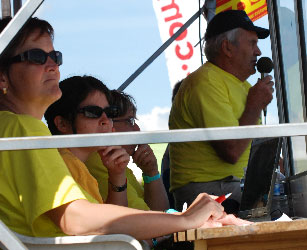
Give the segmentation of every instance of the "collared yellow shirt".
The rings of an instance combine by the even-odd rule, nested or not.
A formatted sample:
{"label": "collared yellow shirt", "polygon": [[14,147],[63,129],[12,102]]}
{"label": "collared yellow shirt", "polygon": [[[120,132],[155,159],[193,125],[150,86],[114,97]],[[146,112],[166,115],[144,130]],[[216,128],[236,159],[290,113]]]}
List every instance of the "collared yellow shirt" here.
{"label": "collared yellow shirt", "polygon": [[[216,127],[239,126],[239,120],[245,108],[246,99],[251,85],[246,81],[242,82],[234,76],[209,62],[207,62],[197,70],[189,75],[183,82],[175,98],[170,114],[169,123],[170,129],[179,129],[202,128]],[[192,182],[205,182],[222,179],[230,175],[241,177],[243,176],[243,169],[247,164],[250,148],[250,144],[244,152],[236,164],[230,164],[222,160],[217,154],[209,142],[203,142],[198,142],[170,143],[170,150],[171,186],[170,191]]]}

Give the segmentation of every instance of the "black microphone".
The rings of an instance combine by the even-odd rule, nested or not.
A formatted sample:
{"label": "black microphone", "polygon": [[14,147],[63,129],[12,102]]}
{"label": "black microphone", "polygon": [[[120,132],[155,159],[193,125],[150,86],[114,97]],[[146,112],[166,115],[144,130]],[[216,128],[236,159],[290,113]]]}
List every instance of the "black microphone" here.
{"label": "black microphone", "polygon": [[[268,57],[261,57],[257,62],[257,69],[261,74],[261,79],[262,79],[268,75],[272,70],[273,68],[273,64],[272,60]],[[266,119],[267,112],[267,108],[265,107],[263,110],[265,119]]]}

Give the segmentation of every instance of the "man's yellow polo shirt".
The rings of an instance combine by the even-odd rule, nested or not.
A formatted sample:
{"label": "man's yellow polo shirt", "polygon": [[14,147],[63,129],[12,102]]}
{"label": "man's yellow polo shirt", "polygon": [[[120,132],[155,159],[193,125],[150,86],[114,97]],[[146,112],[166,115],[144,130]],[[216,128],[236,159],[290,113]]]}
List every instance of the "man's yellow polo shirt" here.
{"label": "man's yellow polo shirt", "polygon": [[[207,62],[196,71],[189,75],[183,82],[174,100],[170,114],[169,123],[170,129],[179,129],[202,128],[216,127],[239,126],[239,120],[245,108],[246,99],[251,85],[246,81],[242,82],[233,75],[225,71],[209,62]],[[210,144],[210,142],[200,142],[170,143],[170,150],[171,186],[170,191],[192,182],[205,182],[217,180],[233,175],[241,178],[243,175],[243,169],[247,164],[250,148],[250,144],[244,152],[236,164],[230,164],[222,160]]]}

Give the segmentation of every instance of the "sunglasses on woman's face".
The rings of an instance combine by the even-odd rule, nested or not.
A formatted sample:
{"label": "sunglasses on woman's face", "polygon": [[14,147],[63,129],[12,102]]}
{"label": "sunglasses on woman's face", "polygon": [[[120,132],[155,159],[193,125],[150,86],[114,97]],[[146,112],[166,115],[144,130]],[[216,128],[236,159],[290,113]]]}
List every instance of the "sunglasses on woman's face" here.
{"label": "sunglasses on woman's face", "polygon": [[134,126],[136,124],[135,120],[137,119],[133,117],[125,119],[119,119],[117,120],[113,119],[113,123],[120,122],[124,122],[130,125],[130,126]]}
{"label": "sunglasses on woman's face", "polygon": [[62,54],[60,51],[52,51],[48,53],[44,51],[41,49],[32,49],[27,51],[26,51],[15,56],[10,59],[11,64],[12,63],[28,61],[35,64],[42,65],[46,63],[48,56],[59,66],[63,63]]}
{"label": "sunglasses on woman's face", "polygon": [[90,118],[99,118],[101,117],[104,112],[108,118],[114,118],[118,116],[119,114],[119,110],[117,106],[111,106],[104,108],[102,108],[98,106],[84,106],[86,107],[79,108],[77,111],[77,113],[82,113],[85,117]]}

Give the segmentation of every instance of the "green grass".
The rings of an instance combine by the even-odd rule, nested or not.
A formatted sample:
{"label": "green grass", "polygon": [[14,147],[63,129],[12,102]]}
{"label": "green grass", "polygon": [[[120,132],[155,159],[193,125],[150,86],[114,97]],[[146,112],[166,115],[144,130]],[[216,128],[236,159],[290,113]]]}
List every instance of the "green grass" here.
{"label": "green grass", "polygon": [[157,159],[159,172],[161,173],[161,163],[163,156],[164,153],[167,146],[167,143],[161,143],[159,144],[150,144],[150,146],[154,152],[155,155]]}

